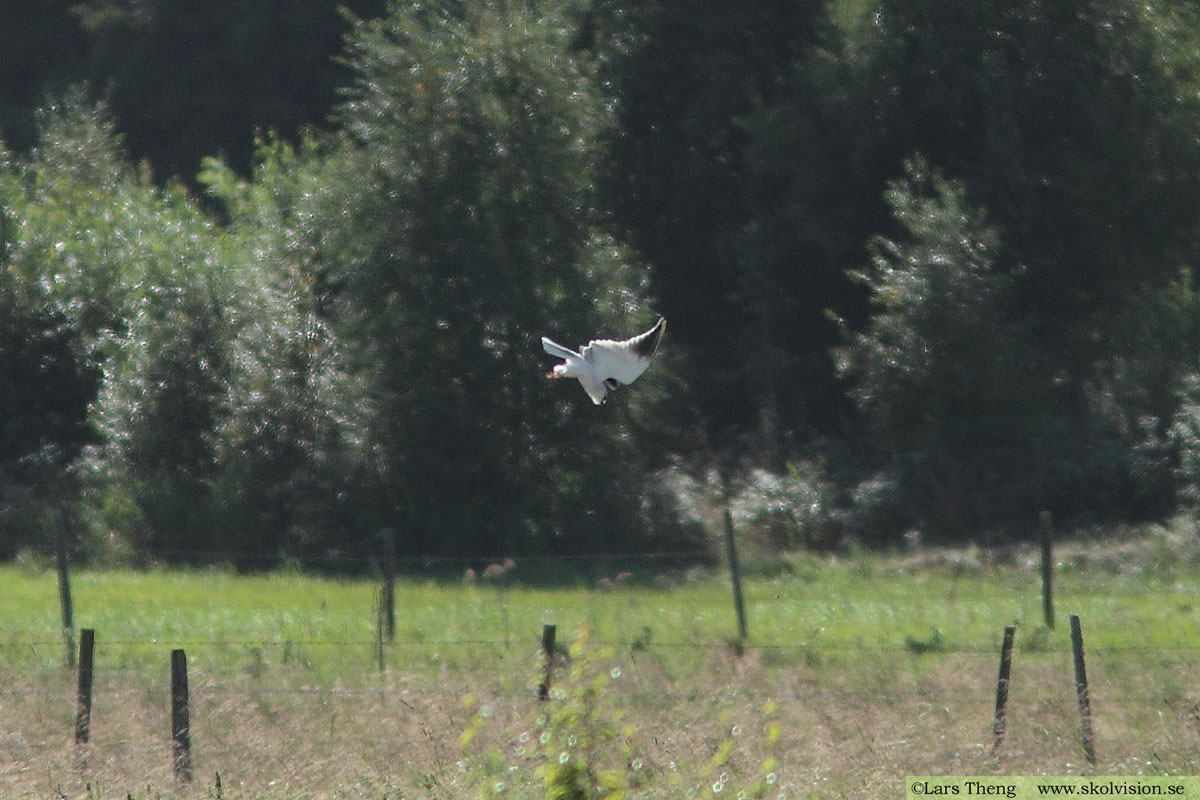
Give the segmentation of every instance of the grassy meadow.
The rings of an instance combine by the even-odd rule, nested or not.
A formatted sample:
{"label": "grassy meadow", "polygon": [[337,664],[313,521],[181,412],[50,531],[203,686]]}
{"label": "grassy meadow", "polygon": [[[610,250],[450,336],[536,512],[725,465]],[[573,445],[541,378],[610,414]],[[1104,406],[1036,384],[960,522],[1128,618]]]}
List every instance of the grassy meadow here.
{"label": "grassy meadow", "polygon": [[[509,583],[401,580],[397,586],[397,638],[376,649],[377,583],[285,573],[243,577],[227,571],[78,571],[72,578],[76,625],[97,630],[91,744],[73,744],[75,673],[65,667],[55,572],[29,565],[0,567],[0,787],[5,798],[547,798],[543,781],[566,780],[564,769],[577,762],[634,797],[902,797],[905,774],[1194,774],[1200,767],[1200,560],[1189,525],[1140,531],[1136,538],[1077,541],[1057,548],[1055,630],[1043,627],[1036,551],[923,550],[905,554],[797,555],[751,564],[745,586],[750,641],[739,656],[728,578],[720,571],[570,581],[559,587],[521,583],[519,563]],[[168,713],[168,652],[178,646],[188,652],[194,781],[179,785],[172,776]],[[1088,765],[1079,742],[1068,621],[1080,615],[1087,649],[1098,764]],[[1005,742],[993,753],[992,728],[999,643],[1005,625],[1018,624]],[[537,702],[542,624],[556,624],[560,646],[550,702]]]}

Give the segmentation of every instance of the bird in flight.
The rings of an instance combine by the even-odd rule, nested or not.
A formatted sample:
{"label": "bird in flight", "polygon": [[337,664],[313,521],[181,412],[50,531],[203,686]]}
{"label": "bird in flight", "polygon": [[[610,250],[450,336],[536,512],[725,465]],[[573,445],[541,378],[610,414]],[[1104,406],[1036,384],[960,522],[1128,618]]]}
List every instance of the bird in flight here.
{"label": "bird in flight", "polygon": [[666,320],[661,316],[652,328],[627,340],[593,339],[578,352],[558,344],[545,336],[541,339],[544,350],[550,355],[564,360],[546,376],[551,379],[577,378],[595,405],[603,404],[608,393],[633,382],[646,370],[660,343],[666,328]]}

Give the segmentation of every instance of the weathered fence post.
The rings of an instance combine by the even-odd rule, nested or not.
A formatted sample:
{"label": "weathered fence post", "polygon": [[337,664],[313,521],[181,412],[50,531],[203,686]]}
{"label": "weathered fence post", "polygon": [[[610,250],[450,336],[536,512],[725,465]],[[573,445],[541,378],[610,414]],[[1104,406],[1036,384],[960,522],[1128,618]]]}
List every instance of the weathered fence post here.
{"label": "weathered fence post", "polygon": [[395,550],[394,535],[392,529],[387,529],[382,532],[383,544],[383,580],[382,593],[384,634],[388,643],[394,642],[396,624],[395,601]]}
{"label": "weathered fence post", "polygon": [[174,772],[177,780],[188,782],[192,780],[191,768],[190,731],[188,703],[188,687],[186,655],[184,649],[174,649],[171,654],[171,714]]}
{"label": "weathered fence post", "polygon": [[1010,680],[1013,645],[1016,628],[1012,625],[1004,628],[1004,633],[997,685],[995,710],[993,756],[997,753],[1003,741],[1006,727],[1006,710]]}
{"label": "weathered fence post", "polygon": [[373,644],[375,657],[378,671],[382,673],[386,670],[385,643],[384,645],[385,633],[385,625],[384,621],[385,611],[385,606],[383,597],[381,595],[376,597],[376,626]]}
{"label": "weathered fence post", "polygon": [[90,739],[90,721],[92,702],[94,650],[94,629],[82,629],[79,647],[76,724],[75,729],[75,740],[77,744],[87,743]]}
{"label": "weathered fence post", "polygon": [[542,635],[542,648],[544,659],[543,680],[539,686],[538,697],[542,702],[548,699],[553,669],[556,633],[556,624],[544,624]]}
{"label": "weathered fence post", "polygon": [[1089,763],[1094,765],[1096,761],[1088,685],[1084,657],[1084,648],[1079,617],[1071,614],[1070,621],[1074,666],[1075,682],[1080,716],[1081,738],[1084,750]]}
{"label": "weathered fence post", "polygon": [[1039,515],[1039,529],[1041,548],[1042,595],[1044,619],[1046,627],[1052,630],[1054,626],[1053,587],[1053,560],[1052,543],[1053,533],[1052,518],[1049,511],[1042,511]]}
{"label": "weathered fence post", "polygon": [[740,566],[737,555],[732,517],[730,510],[726,508],[724,515],[727,549],[739,638],[737,648],[739,655],[741,654],[748,636],[740,571]]}
{"label": "weathered fence post", "polygon": [[73,607],[69,576],[68,551],[65,533],[57,512],[52,512],[56,550],[56,561],[61,610],[62,627],[65,649],[65,657],[68,668],[74,668],[76,664],[73,618]]}

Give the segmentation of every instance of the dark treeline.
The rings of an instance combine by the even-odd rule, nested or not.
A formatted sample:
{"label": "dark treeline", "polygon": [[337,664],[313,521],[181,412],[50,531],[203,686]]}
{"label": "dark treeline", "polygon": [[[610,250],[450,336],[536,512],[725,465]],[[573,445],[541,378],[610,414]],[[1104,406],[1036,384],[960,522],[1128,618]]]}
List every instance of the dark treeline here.
{"label": "dark treeline", "polygon": [[240,170],[248,170],[253,158],[255,132],[271,130],[290,136],[307,126],[321,126],[327,119],[340,87],[351,81],[352,70],[337,59],[354,17],[375,17],[385,12],[386,0],[276,3],[269,0],[216,0],[199,4],[178,0],[96,0],[92,2],[46,0],[36,3],[7,2],[0,28],[0,129],[10,150],[24,151],[39,141],[37,110],[61,96],[66,87],[87,82],[94,98],[104,98],[119,124],[128,158],[149,164],[158,176],[193,180],[204,157],[219,153]]}
{"label": "dark treeline", "polygon": [[[711,510],[731,503],[737,517],[781,546],[892,542],[910,528],[942,540],[1025,536],[1043,507],[1070,521],[1104,524],[1161,518],[1200,501],[1200,307],[1193,271],[1200,262],[1200,20],[1188,6],[1115,0],[1024,0],[995,7],[947,0],[773,0],[622,3],[618,0],[301,3],[205,3],[109,1],[13,12],[0,30],[0,123],[7,149],[0,171],[0,557],[47,546],[55,531],[70,531],[85,558],[259,564],[375,553],[383,531],[406,557],[703,551]],[[638,384],[597,409],[575,388],[545,381],[541,334],[566,342],[637,332],[659,313],[671,320],[662,357]]]}

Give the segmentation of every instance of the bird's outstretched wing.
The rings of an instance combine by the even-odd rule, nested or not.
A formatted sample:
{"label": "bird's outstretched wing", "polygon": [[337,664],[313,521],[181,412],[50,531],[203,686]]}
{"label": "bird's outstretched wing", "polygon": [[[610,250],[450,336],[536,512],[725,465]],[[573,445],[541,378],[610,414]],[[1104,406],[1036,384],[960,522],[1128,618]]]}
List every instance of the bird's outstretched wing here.
{"label": "bird's outstretched wing", "polygon": [[652,329],[626,340],[593,340],[581,350],[580,355],[592,365],[599,378],[610,388],[630,384],[644,373],[657,350],[665,331],[666,321],[661,316]]}

